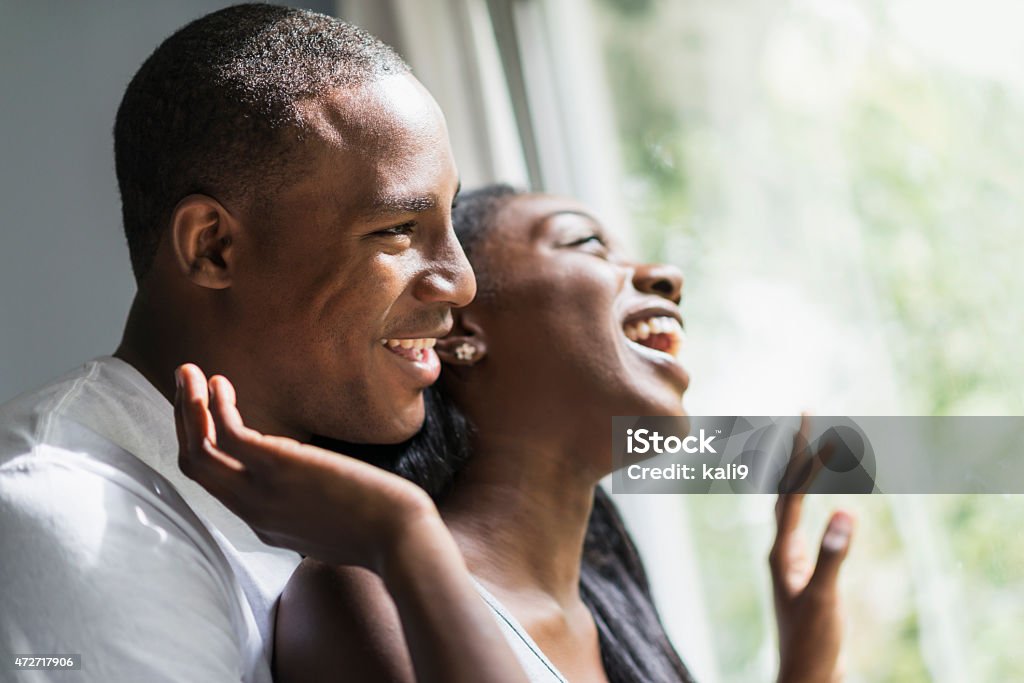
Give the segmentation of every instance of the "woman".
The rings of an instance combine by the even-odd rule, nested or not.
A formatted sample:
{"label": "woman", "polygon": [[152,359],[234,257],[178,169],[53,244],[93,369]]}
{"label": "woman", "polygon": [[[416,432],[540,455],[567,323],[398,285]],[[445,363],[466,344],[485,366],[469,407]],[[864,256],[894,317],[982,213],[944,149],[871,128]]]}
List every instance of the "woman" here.
{"label": "woman", "polygon": [[[612,502],[596,485],[612,468],[608,422],[612,415],[679,414],[689,377],[674,356],[682,340],[678,307],[683,279],[674,267],[629,262],[585,208],[569,200],[493,186],[461,197],[452,221],[478,277],[478,296],[469,307],[455,312],[455,328],[435,348],[444,366],[439,390],[430,396],[427,425],[420,436],[397,453],[374,452],[373,458],[426,488],[436,501],[479,587],[533,681],[690,681],[691,677],[670,644],[654,609],[642,564]],[[366,572],[306,560],[286,590],[278,616],[276,668],[279,681],[321,680],[343,662],[348,681],[414,680],[395,608],[378,578]],[[853,526],[845,512],[833,516],[812,578],[796,532],[800,497],[784,495],[777,506],[779,532],[771,559],[780,632],[781,681],[824,681],[834,676],[840,636],[835,581]]]}
{"label": "woman", "polygon": [[[440,392],[432,395],[427,424],[417,440],[395,451],[346,447],[419,483],[436,499],[451,535],[441,529],[436,507],[415,500],[421,489],[366,464],[287,439],[262,435],[244,426],[226,378],[212,377],[208,404],[203,374],[191,365],[180,368],[177,414],[184,456],[200,482],[257,530],[262,539],[327,561],[305,560],[286,591],[278,614],[275,659],[278,681],[518,680],[522,672],[509,662],[510,651],[493,643],[491,630],[466,592],[479,591],[532,681],[687,681],[690,677],[665,635],[653,607],[642,565],[613,505],[596,484],[611,468],[608,419],[613,414],[678,414],[689,377],[671,354],[678,348],[681,277],[673,267],[636,264],[624,258],[585,209],[573,201],[494,186],[463,197],[453,221],[478,276],[478,298],[458,315],[452,333],[436,345],[445,368]],[[840,638],[836,578],[850,541],[853,520],[843,512],[832,515],[813,571],[797,531],[802,497],[781,495],[776,506],[778,532],[770,557],[780,641],[780,681],[827,681],[835,679]],[[422,569],[396,581],[382,548],[382,528],[407,565]],[[428,349],[394,349],[413,360],[434,362]],[[803,425],[793,454],[806,442]]]}

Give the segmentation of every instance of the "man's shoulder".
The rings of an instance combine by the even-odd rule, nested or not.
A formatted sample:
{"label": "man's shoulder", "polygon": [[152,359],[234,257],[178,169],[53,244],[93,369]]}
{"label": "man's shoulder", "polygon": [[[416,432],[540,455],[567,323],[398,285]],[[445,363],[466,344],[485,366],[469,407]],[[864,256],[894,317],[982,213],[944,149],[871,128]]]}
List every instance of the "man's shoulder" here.
{"label": "man's shoulder", "polygon": [[[30,453],[13,457],[0,466],[0,557],[0,583],[5,586],[4,610],[0,610],[0,650],[16,642],[32,652],[76,652],[111,658],[110,676],[97,674],[105,665],[100,661],[88,680],[112,680],[129,670],[137,680],[165,675],[180,680],[240,680],[245,668],[262,667],[259,656],[247,651],[257,632],[228,562],[200,524],[187,517],[189,511],[141,486],[139,480],[100,460],[42,442]],[[196,663],[210,652],[209,662]]]}
{"label": "man's shoulder", "polygon": [[[15,503],[26,513],[46,511],[67,517],[62,523],[73,529],[100,511],[107,520],[114,513],[130,516],[138,506],[152,506],[181,526],[179,519],[192,517],[192,511],[153,463],[170,458],[166,451],[174,447],[173,416],[169,406],[166,411],[125,370],[139,374],[117,358],[97,358],[0,407],[0,495],[9,507]],[[198,521],[183,526],[201,527]]]}
{"label": "man's shoulder", "polygon": [[[0,407],[0,466],[13,458],[23,456],[44,447],[78,450],[112,445],[147,460],[174,443],[173,416],[171,405],[131,366],[113,357],[101,357],[88,362],[37,389],[23,394]],[[85,432],[90,436],[82,443]]]}
{"label": "man's shoulder", "polygon": [[81,387],[98,372],[98,361],[90,361],[35,389],[21,394],[0,406],[0,463],[11,457],[32,449],[36,444],[44,442],[55,418],[65,410],[69,400],[79,393]]}
{"label": "man's shoulder", "polygon": [[[31,485],[59,472],[63,478],[76,478],[84,491],[98,486],[156,507],[176,523],[195,530],[203,539],[199,546],[207,550],[209,534],[236,567],[246,587],[262,594],[253,596],[254,603],[273,602],[299,559],[294,553],[262,544],[249,527],[194,481],[186,478],[177,465],[177,438],[172,404],[140,373],[124,361],[109,357],[96,359],[38,389],[0,407],[0,486],[24,505],[49,505],[53,498],[41,487]],[[86,510],[85,500],[78,506],[64,500],[66,510]],[[132,505],[117,509],[130,517],[136,514]]]}
{"label": "man's shoulder", "polygon": [[[218,542],[174,486],[157,468],[174,448],[173,411],[153,388],[138,385],[139,374],[117,359],[95,359],[32,392],[24,394],[0,408],[0,557],[0,580],[15,596],[0,619],[0,646],[15,633],[45,652],[45,644],[61,645],[56,651],[111,650],[121,641],[134,640],[153,652],[199,656],[199,645],[217,654],[203,671],[217,671],[217,678],[239,680],[242,668],[266,669],[260,652],[249,652],[260,637],[231,563]],[[181,603],[193,606],[187,616],[176,609]],[[151,665],[139,660],[139,671]]]}
{"label": "man's shoulder", "polygon": [[30,516],[44,512],[68,517],[62,522],[70,529],[100,512],[108,520],[114,512],[130,516],[138,505],[155,506],[164,516],[187,528],[202,526],[156,465],[174,457],[166,452],[174,447],[173,413],[163,414],[158,403],[147,396],[145,388],[136,387],[115,358],[99,358],[87,363],[36,390],[27,393],[0,407],[0,496],[9,508],[14,505]]}

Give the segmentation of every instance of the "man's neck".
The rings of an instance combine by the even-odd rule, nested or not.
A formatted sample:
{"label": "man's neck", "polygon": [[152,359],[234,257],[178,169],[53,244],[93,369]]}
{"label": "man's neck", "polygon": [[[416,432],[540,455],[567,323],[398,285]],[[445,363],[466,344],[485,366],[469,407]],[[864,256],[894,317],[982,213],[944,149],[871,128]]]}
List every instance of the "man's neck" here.
{"label": "man's neck", "polygon": [[186,332],[177,325],[172,315],[157,316],[152,313],[152,305],[143,293],[138,293],[133,301],[120,343],[113,355],[131,365],[141,374],[166,398],[173,403],[175,395],[174,369],[182,362],[176,358],[187,356]]}
{"label": "man's neck", "polygon": [[174,312],[192,309],[179,303],[163,305],[152,298],[139,294],[133,302],[120,344],[113,355],[131,365],[173,404],[175,399],[176,387],[174,373],[176,368],[183,363],[194,363],[209,376],[213,373],[224,373],[238,390],[240,407],[247,425],[263,432],[309,442],[311,436],[289,428],[275,415],[268,402],[259,400],[261,386],[253,386],[251,377],[238,367],[237,359],[232,357],[232,344],[218,337],[218,331],[198,313],[190,314],[187,320]]}

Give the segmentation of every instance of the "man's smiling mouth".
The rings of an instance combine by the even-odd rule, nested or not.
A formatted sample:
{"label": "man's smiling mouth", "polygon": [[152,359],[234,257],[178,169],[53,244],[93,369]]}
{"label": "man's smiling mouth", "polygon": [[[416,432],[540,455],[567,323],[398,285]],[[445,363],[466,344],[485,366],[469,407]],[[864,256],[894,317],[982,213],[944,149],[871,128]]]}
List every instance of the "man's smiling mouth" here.
{"label": "man's smiling mouth", "polygon": [[418,362],[424,362],[436,344],[438,338],[428,338],[380,339],[380,344],[395,354],[400,356],[408,360]]}

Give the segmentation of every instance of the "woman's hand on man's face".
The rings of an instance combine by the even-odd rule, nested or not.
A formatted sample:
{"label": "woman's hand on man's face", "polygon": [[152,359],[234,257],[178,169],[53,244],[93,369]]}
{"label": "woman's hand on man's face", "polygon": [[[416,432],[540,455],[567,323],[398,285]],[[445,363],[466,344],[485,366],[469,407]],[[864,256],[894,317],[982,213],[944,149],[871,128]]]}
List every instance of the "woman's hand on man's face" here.
{"label": "woman's hand on man's face", "polygon": [[208,381],[200,368],[187,363],[176,370],[177,390],[174,407],[179,446],[179,467],[252,527],[261,540],[269,544],[290,549],[331,564],[358,565],[381,573],[414,529],[443,529],[435,506],[424,491],[407,480],[356,459],[282,437],[265,435],[245,426],[235,404],[235,390],[227,379],[217,375]]}
{"label": "woman's hand on man's face", "polygon": [[775,507],[777,526],[777,535],[769,556],[779,636],[780,660],[778,683],[827,683],[843,679],[839,658],[842,635],[842,616],[837,582],[840,567],[848,552],[855,519],[846,511],[837,511],[832,514],[821,543],[816,564],[812,566],[806,542],[798,530],[804,494],[821,462],[827,459],[828,453],[818,452],[812,459],[807,448],[809,428],[808,418],[804,415],[793,449],[790,474],[803,484],[794,492],[780,494]]}

